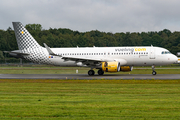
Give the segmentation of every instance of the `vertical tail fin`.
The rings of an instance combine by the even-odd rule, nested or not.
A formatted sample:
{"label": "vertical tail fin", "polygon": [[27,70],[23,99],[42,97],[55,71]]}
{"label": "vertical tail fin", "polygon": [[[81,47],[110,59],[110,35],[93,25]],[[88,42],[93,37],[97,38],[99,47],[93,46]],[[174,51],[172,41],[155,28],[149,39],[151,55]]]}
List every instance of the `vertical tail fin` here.
{"label": "vertical tail fin", "polygon": [[20,22],[13,22],[13,25],[14,29],[17,42],[19,50],[22,50],[30,48],[39,48],[40,46],[32,36]]}

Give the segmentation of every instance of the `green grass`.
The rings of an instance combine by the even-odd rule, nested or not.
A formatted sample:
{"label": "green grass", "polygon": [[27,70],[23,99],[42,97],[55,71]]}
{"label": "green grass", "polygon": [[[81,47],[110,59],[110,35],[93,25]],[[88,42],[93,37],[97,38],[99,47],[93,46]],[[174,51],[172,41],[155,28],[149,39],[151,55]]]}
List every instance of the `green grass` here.
{"label": "green grass", "polygon": [[[43,66],[26,67],[21,67],[10,66],[6,67],[0,67],[0,74],[76,74],[76,70],[78,69],[78,73],[81,74],[87,74],[89,68],[77,67],[63,67],[45,66],[41,67]],[[157,68],[156,70],[157,74],[180,74],[180,67],[178,66],[172,66],[174,67],[168,66],[169,67],[164,66],[166,67],[155,67]],[[116,74],[151,74],[152,72],[152,71],[151,67],[134,67],[134,70],[130,72],[116,72]],[[97,73],[97,69],[94,69],[96,73]],[[107,72],[107,73],[104,74],[112,74]]]}
{"label": "green grass", "polygon": [[6,80],[0,79],[0,119],[16,119],[14,120],[23,119],[40,119],[47,120],[51,119],[55,120],[56,119],[79,120],[86,119],[90,120],[94,119],[103,120],[109,120],[126,119],[128,120],[135,119],[139,120],[140,119],[144,120],[159,119],[167,120],[172,119],[176,120],[180,119],[180,80]]}

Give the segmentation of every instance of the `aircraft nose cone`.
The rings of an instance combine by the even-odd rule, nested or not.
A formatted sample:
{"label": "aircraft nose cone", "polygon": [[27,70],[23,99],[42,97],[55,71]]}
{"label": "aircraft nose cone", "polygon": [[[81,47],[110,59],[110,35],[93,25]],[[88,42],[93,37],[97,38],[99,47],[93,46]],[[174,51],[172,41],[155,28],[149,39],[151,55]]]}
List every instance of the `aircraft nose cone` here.
{"label": "aircraft nose cone", "polygon": [[174,55],[173,56],[171,59],[172,62],[174,63],[178,63],[178,57]]}

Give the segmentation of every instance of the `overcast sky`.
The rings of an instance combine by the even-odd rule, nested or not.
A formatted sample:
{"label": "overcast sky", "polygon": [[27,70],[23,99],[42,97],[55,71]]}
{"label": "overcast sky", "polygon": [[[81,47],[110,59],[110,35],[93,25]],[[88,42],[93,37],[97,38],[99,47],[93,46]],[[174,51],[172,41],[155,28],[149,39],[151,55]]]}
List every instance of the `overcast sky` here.
{"label": "overcast sky", "polygon": [[168,29],[172,31],[172,32],[176,31],[180,31],[180,0],[1,0],[0,5],[0,28],[5,30],[9,27],[13,28],[11,22],[16,21],[22,22],[23,25],[29,24],[33,24],[33,23],[42,25],[43,29],[56,28],[68,28],[72,30],[77,30],[81,32],[84,32],[93,30],[97,30],[105,32],[114,32],[112,33],[121,32],[141,32],[156,31],[160,31],[164,29]]}

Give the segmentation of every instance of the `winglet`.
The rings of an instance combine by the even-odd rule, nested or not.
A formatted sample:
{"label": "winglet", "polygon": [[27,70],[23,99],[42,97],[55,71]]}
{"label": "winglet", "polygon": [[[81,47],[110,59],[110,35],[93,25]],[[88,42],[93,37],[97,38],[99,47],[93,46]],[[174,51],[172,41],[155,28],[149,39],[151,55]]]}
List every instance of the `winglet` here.
{"label": "winglet", "polygon": [[60,56],[56,54],[49,48],[51,47],[49,47],[44,43],[43,43],[49,54],[49,55],[58,56]]}

